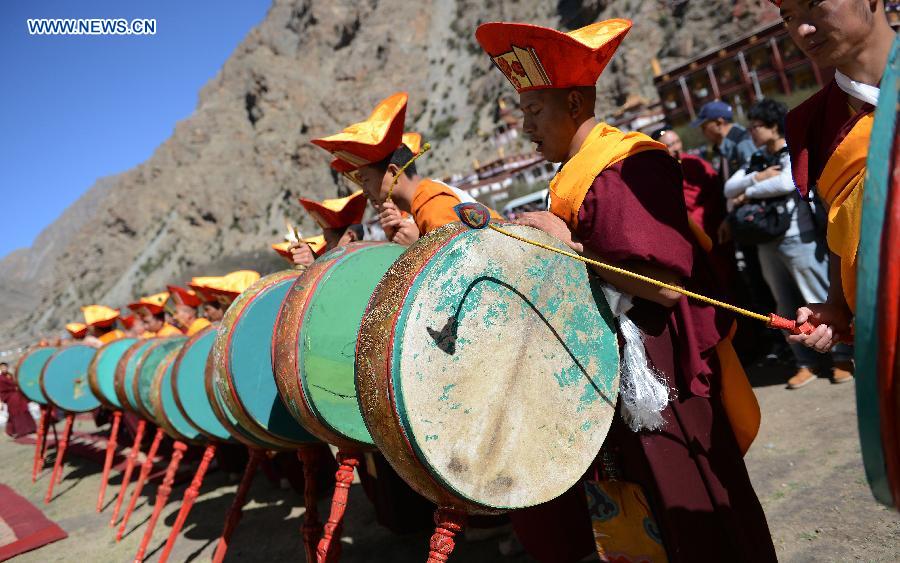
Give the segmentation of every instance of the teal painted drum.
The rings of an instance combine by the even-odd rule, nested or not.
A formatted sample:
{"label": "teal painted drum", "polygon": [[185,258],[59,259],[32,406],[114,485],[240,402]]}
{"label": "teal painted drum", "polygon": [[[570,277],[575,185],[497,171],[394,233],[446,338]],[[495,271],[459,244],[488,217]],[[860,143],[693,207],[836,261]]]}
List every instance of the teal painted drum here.
{"label": "teal painted drum", "polygon": [[166,357],[174,350],[179,350],[187,339],[183,337],[177,337],[156,338],[154,343],[148,347],[138,362],[135,376],[132,381],[134,395],[139,412],[151,420],[156,420],[151,401],[151,392],[157,369]]}
{"label": "teal painted drum", "polygon": [[46,405],[47,401],[40,386],[40,375],[49,358],[59,349],[54,347],[34,347],[25,352],[23,356],[21,357],[15,370],[15,375],[18,387],[28,400],[41,405]]}
{"label": "teal painted drum", "polygon": [[172,376],[176,358],[181,353],[181,348],[171,350],[158,366],[153,381],[150,392],[150,402],[155,419],[169,435],[179,440],[196,443],[204,437],[186,420],[179,410],[174,399]]}
{"label": "teal painted drum", "polygon": [[259,280],[241,294],[229,308],[221,323],[213,349],[213,373],[216,395],[229,421],[257,443],[272,448],[295,449],[299,446],[319,441],[292,417],[285,406],[276,386],[272,358],[272,334],[282,302],[300,273],[297,269],[273,273]]}
{"label": "teal painted drum", "polygon": [[87,371],[90,363],[97,349],[83,345],[75,345],[59,349],[46,363],[41,374],[40,382],[43,393],[50,403],[67,412],[76,413],[87,412],[100,406],[100,401],[92,392],[88,382]]}
{"label": "teal painted drum", "polygon": [[127,351],[137,340],[136,338],[123,338],[109,343],[98,349],[88,369],[88,380],[93,393],[106,407],[119,411],[122,407],[115,392],[115,372],[119,361]]}
{"label": "teal painted drum", "polygon": [[[440,506],[451,506],[471,512],[495,512],[537,505],[560,496],[579,480],[596,456],[612,423],[619,385],[617,340],[614,320],[602,292],[584,264],[488,230],[470,230],[456,222],[434,231],[411,246],[386,274],[376,288],[361,323],[356,354],[356,380],[362,414],[376,444],[394,468],[413,488]],[[563,243],[530,227],[505,225],[512,232],[565,250]]]}
{"label": "teal painted drum", "polygon": [[216,333],[214,328],[208,327],[190,338],[179,351],[174,363],[171,377],[172,397],[181,415],[194,429],[212,440],[225,441],[231,440],[231,435],[219,421],[212,408],[205,384],[205,372]]}
{"label": "teal painted drum", "polygon": [[395,244],[360,242],[335,249],[316,260],[294,284],[282,306],[275,334],[275,361],[278,386],[291,412],[297,420],[321,439],[342,448],[357,449],[372,449],[374,444],[361,414],[354,379],[354,356],[360,320],[377,283],[406,248]]}
{"label": "teal painted drum", "polygon": [[133,343],[122,356],[116,366],[114,385],[116,397],[123,408],[137,414],[141,414],[136,402],[133,391],[134,387],[133,383],[136,375],[139,363],[147,350],[154,345],[156,339],[141,339]]}

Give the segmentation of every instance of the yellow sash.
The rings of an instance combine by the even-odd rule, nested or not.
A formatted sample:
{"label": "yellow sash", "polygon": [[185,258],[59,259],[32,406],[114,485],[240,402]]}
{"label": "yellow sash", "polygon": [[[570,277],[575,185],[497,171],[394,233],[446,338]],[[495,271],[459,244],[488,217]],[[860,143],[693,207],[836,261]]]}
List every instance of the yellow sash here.
{"label": "yellow sash", "polygon": [[205,318],[196,318],[191,324],[186,332],[187,336],[191,336],[211,325],[210,321]]}
{"label": "yellow sash", "polygon": [[101,342],[105,344],[126,337],[123,331],[115,329],[102,335],[98,338]]}
{"label": "yellow sash", "polygon": [[829,208],[828,213],[827,239],[828,247],[833,253],[841,258],[841,277],[845,299],[851,310],[855,312],[856,261],[859,242],[863,201],[863,188],[865,177],[867,156],[874,115],[870,114],[859,119],[828,160],[817,184],[819,195]]}
{"label": "yellow sash", "polygon": [[551,202],[550,211],[565,221],[572,230],[577,226],[577,216],[588,190],[596,178],[603,170],[627,157],[649,150],[667,150],[664,144],[654,141],[647,135],[637,132],[624,132],[601,121],[592,130],[577,153],[567,162],[550,182]]}

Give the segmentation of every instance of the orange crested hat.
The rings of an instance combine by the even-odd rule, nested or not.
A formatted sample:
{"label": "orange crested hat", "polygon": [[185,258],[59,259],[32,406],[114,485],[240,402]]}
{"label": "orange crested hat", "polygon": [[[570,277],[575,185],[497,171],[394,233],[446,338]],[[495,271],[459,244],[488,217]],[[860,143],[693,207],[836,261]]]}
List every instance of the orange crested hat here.
{"label": "orange crested hat", "polygon": [[477,41],[518,92],[541,89],[593,86],[611,59],[632,25],[631,21],[624,19],[612,19],[595,23],[567,33],[540,26],[520,23],[494,22],[479,25],[475,34]]}
{"label": "orange crested hat", "polygon": [[80,339],[85,337],[87,333],[88,326],[83,323],[72,322],[65,325],[66,330],[71,334],[73,338]]}
{"label": "orange crested hat", "polygon": [[129,304],[128,308],[136,312],[143,310],[145,310],[150,314],[155,315],[164,311],[165,305],[169,298],[169,292],[163,292],[143,297],[136,302]]}
{"label": "orange crested hat", "polygon": [[171,299],[177,304],[195,308],[201,305],[202,301],[195,291],[172,285],[168,285],[167,289],[170,293]]}
{"label": "orange crested hat", "polygon": [[[326,242],[323,235],[306,238],[302,238],[301,241],[307,244],[316,257],[320,256],[324,251],[326,246]],[[294,243],[290,241],[283,241],[285,242],[271,244],[271,248],[280,255],[289,261],[293,260],[292,254],[290,248]]]}
{"label": "orange crested hat", "polygon": [[322,229],[341,229],[361,222],[366,209],[366,199],[364,191],[360,190],[344,198],[328,199],[319,202],[304,198],[299,199],[300,203],[318,224]]}
{"label": "orange crested hat", "polygon": [[410,149],[413,154],[419,153],[422,143],[422,136],[417,133],[409,132],[402,135],[402,144],[406,145]]}
{"label": "orange crested hat", "polygon": [[81,308],[85,320],[86,326],[107,327],[113,325],[120,315],[119,311],[103,305],[89,305]]}
{"label": "orange crested hat", "polygon": [[342,163],[332,162],[332,167],[341,172],[346,172],[350,170],[340,170],[338,166],[354,170],[366,165],[382,161],[393,153],[401,144],[405,120],[408,97],[407,93],[400,91],[380,102],[365,121],[351,125],[339,133],[324,138],[312,139],[312,143],[328,151]]}
{"label": "orange crested hat", "polygon": [[127,329],[131,329],[134,325],[136,319],[136,315],[129,315],[127,316],[123,316],[119,319],[123,325]]}
{"label": "orange crested hat", "polygon": [[188,285],[200,294],[205,301],[215,301],[225,306],[230,305],[240,294],[254,283],[261,278],[260,273],[250,270],[240,270],[222,276],[212,277],[195,277]]}

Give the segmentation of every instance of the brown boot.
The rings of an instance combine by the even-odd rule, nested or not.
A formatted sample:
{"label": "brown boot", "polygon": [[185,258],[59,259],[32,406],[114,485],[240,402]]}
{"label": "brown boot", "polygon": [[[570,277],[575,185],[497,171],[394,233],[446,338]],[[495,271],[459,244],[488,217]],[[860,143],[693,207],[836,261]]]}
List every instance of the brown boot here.
{"label": "brown boot", "polygon": [[832,373],[831,382],[834,384],[840,384],[849,382],[854,379],[854,366],[852,361],[835,362],[835,363],[832,369]]}
{"label": "brown boot", "polygon": [[799,367],[794,376],[789,379],[787,383],[787,388],[793,390],[803,387],[811,383],[817,379],[816,374],[807,367]]}

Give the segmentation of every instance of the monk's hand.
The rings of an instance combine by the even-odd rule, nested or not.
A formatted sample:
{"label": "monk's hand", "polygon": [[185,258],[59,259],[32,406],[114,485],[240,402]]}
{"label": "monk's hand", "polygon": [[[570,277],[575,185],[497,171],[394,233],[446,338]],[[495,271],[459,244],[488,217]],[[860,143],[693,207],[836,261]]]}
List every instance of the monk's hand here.
{"label": "monk's hand", "polygon": [[379,212],[379,222],[386,235],[389,240],[393,241],[396,234],[403,220],[402,214],[395,204],[391,201],[386,201],[377,208]]}
{"label": "monk's hand", "polygon": [[407,219],[402,220],[397,228],[391,241],[405,246],[409,246],[420,238],[420,232],[414,221]]}
{"label": "monk's hand", "polygon": [[527,212],[523,214],[514,221],[515,224],[533,227],[542,231],[562,241],[573,250],[578,253],[583,253],[583,244],[574,241],[572,234],[565,222],[555,215],[547,211],[540,211],[538,212]]}
{"label": "monk's hand", "polygon": [[292,258],[293,265],[304,266],[308,266],[313,263],[315,257],[310,247],[307,243],[300,241],[292,244],[289,248]]}
{"label": "monk's hand", "polygon": [[834,304],[822,303],[816,303],[799,308],[797,312],[797,322],[798,326],[808,322],[816,327],[810,334],[791,335],[787,336],[789,341],[802,344],[821,353],[826,353],[836,344],[840,342],[848,342],[852,340],[851,316],[847,309]]}
{"label": "monk's hand", "polygon": [[759,182],[776,176],[780,174],[783,168],[779,165],[775,165],[767,168],[759,172],[754,175],[754,182]]}

